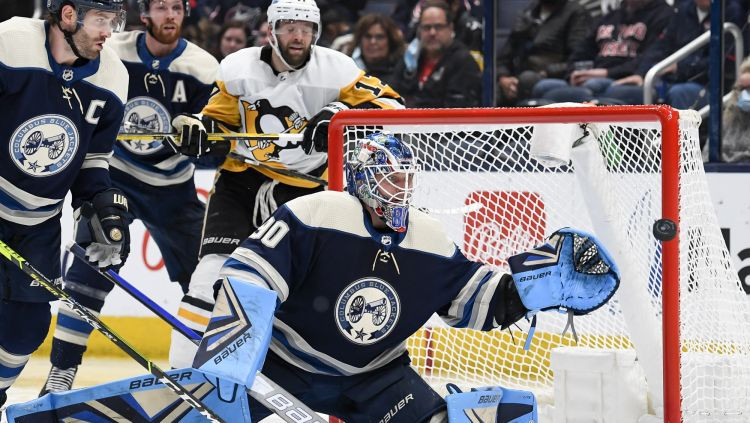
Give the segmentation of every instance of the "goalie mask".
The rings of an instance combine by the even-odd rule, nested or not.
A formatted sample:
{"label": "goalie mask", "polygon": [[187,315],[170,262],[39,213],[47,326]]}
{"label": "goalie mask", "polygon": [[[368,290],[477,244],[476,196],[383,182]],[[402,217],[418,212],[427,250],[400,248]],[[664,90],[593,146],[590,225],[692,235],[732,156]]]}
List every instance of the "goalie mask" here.
{"label": "goalie mask", "polygon": [[405,232],[409,205],[414,191],[416,175],[419,169],[411,147],[392,135],[378,132],[358,141],[350,159],[346,165],[348,192],[357,197],[366,205],[372,208],[375,212],[389,227],[398,232]]}
{"label": "goalie mask", "polygon": [[296,67],[290,65],[284,57],[280,48],[280,42],[278,37],[280,25],[287,21],[298,21],[309,22],[313,24],[313,28],[312,41],[309,53],[310,55],[321,34],[321,28],[320,11],[314,0],[273,0],[267,11],[268,21],[271,33],[270,32],[269,43],[276,54],[289,69],[301,69],[304,65]]}

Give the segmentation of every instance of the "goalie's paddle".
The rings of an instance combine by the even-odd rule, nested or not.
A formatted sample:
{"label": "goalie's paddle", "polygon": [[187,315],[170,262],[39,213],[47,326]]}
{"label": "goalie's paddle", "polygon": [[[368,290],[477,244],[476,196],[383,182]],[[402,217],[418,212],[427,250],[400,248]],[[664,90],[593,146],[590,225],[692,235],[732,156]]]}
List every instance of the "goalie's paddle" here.
{"label": "goalie's paddle", "polygon": [[[258,371],[252,386],[247,391],[255,399],[288,423],[297,423],[301,421],[313,423],[322,423],[317,414],[298,399]],[[124,279],[115,271],[110,269],[103,271],[88,261],[85,255],[85,250],[75,242],[71,242],[67,248],[74,256],[85,263],[115,285],[119,286],[139,302],[166,322],[176,330],[196,344],[200,343],[201,337],[195,332],[186,326],[176,318]]]}
{"label": "goalie's paddle", "polygon": [[55,296],[89,324],[100,332],[126,353],[188,404],[206,417],[209,421],[223,423],[222,419],[207,407],[181,384],[171,379],[160,368],[137,351],[89,310],[80,304],[67,293],[46,277],[4,242],[0,240],[0,253],[11,263],[17,266],[25,273]]}

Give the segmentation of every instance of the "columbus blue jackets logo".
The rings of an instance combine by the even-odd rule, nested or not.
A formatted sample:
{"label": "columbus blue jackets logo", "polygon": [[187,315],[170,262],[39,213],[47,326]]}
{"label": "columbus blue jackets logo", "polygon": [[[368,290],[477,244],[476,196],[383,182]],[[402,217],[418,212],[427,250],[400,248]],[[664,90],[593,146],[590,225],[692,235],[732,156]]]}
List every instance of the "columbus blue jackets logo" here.
{"label": "columbus blue jackets logo", "polygon": [[[142,134],[172,132],[170,115],[165,106],[156,100],[149,97],[141,96],[130,99],[125,106],[124,119],[120,129],[120,133],[140,133]],[[163,146],[159,140],[146,141],[140,140],[121,140],[121,145],[131,152],[141,155],[148,155],[160,150]]]}
{"label": "columbus blue jackets logo", "polygon": [[9,145],[10,155],[17,167],[26,173],[33,176],[48,176],[56,174],[64,170],[74,158],[79,147],[80,140],[77,128],[70,119],[61,115],[44,115],[35,117],[26,121],[12,134]]}
{"label": "columbus blue jackets logo", "polygon": [[377,278],[370,277],[357,280],[349,285],[337,299],[335,310],[337,324],[342,334],[350,341],[356,344],[367,345],[375,343],[384,338],[396,326],[400,313],[400,302],[396,292],[387,282]]}

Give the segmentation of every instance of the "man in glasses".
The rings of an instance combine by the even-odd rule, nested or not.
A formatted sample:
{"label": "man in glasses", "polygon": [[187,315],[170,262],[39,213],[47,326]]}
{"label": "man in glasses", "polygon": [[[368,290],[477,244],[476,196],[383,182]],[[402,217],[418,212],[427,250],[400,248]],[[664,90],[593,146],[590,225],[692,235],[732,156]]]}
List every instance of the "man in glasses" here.
{"label": "man in glasses", "polygon": [[[70,190],[77,223],[76,232],[91,261],[102,267],[117,265],[126,258],[129,236],[126,222],[127,202],[123,193],[111,186],[108,163],[122,118],[127,92],[128,72],[114,52],[103,44],[113,33],[120,30],[124,21],[123,0],[48,0],[48,21],[15,17],[0,24],[0,137],[4,154],[0,154],[0,239],[50,279],[59,282],[61,237],[60,216],[64,198]],[[0,406],[7,400],[6,391],[20,374],[30,356],[44,340],[50,324],[50,303],[55,297],[15,266],[3,260],[0,268]]]}
{"label": "man in glasses", "polygon": [[[115,35],[108,43],[124,63],[130,76],[128,96],[120,132],[142,134],[172,132],[171,119],[181,113],[199,113],[207,101],[218,73],[218,62],[208,53],[181,37],[182,24],[191,11],[187,0],[138,0],[140,17],[147,31],[134,31]],[[188,283],[197,263],[201,227],[205,208],[198,198],[193,178],[196,161],[155,140],[125,139],[116,142],[111,163],[111,176],[113,185],[123,191],[130,202],[130,220],[137,218],[144,223],[161,251],[170,280],[180,283],[183,292],[187,292]],[[40,394],[70,390],[93,328],[66,306],[62,306],[55,330],[50,358],[52,367]],[[113,288],[113,284],[80,261],[75,261],[65,275],[66,290],[79,302],[95,312],[101,311],[106,297]]]}
{"label": "man in glasses", "polygon": [[481,99],[481,72],[478,64],[465,46],[455,39],[452,12],[449,5],[441,0],[427,0],[422,7],[419,22],[416,44],[410,45],[403,60],[396,69],[394,88],[403,95],[409,107],[423,108],[472,107],[480,105]]}
{"label": "man in glasses", "polygon": [[[277,207],[294,198],[323,190],[321,185],[303,177],[327,178],[328,125],[335,112],[350,108],[403,108],[403,102],[398,94],[377,78],[365,74],[350,57],[330,49],[314,45],[320,36],[321,25],[319,9],[313,0],[275,0],[267,11],[270,30],[269,46],[245,48],[229,55],[221,63],[218,87],[203,110],[201,116],[180,116],[173,120],[173,125],[182,135],[181,148],[189,155],[191,146],[211,147],[206,141],[206,132],[303,133],[302,142],[266,141],[232,142],[233,152],[245,158],[241,161],[231,157],[225,161],[215,180],[215,186],[208,201],[199,256],[199,263],[191,279],[189,292],[183,297],[178,315],[187,326],[198,332],[204,332],[213,308],[213,286],[221,266],[232,251],[264,222]],[[169,363],[175,367],[190,366],[196,347],[180,334],[173,332]]]}

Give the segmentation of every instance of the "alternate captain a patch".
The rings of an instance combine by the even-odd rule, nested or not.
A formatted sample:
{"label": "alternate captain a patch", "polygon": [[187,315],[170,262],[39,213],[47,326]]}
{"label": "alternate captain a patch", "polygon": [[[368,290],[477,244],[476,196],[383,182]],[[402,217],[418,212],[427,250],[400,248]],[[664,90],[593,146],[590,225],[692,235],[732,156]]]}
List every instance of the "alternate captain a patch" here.
{"label": "alternate captain a patch", "polygon": [[379,278],[369,277],[360,279],[347,286],[337,299],[335,309],[337,326],[343,335],[351,342],[362,345],[370,345],[381,340],[392,331],[398,320],[400,313],[400,302],[397,294],[391,285]]}
{"label": "alternate captain a patch", "polygon": [[68,166],[75,156],[80,143],[78,130],[70,119],[62,115],[50,114],[35,117],[28,120],[19,126],[12,134],[9,145],[10,155],[18,168],[29,175],[39,177],[54,175],[62,171]]}

